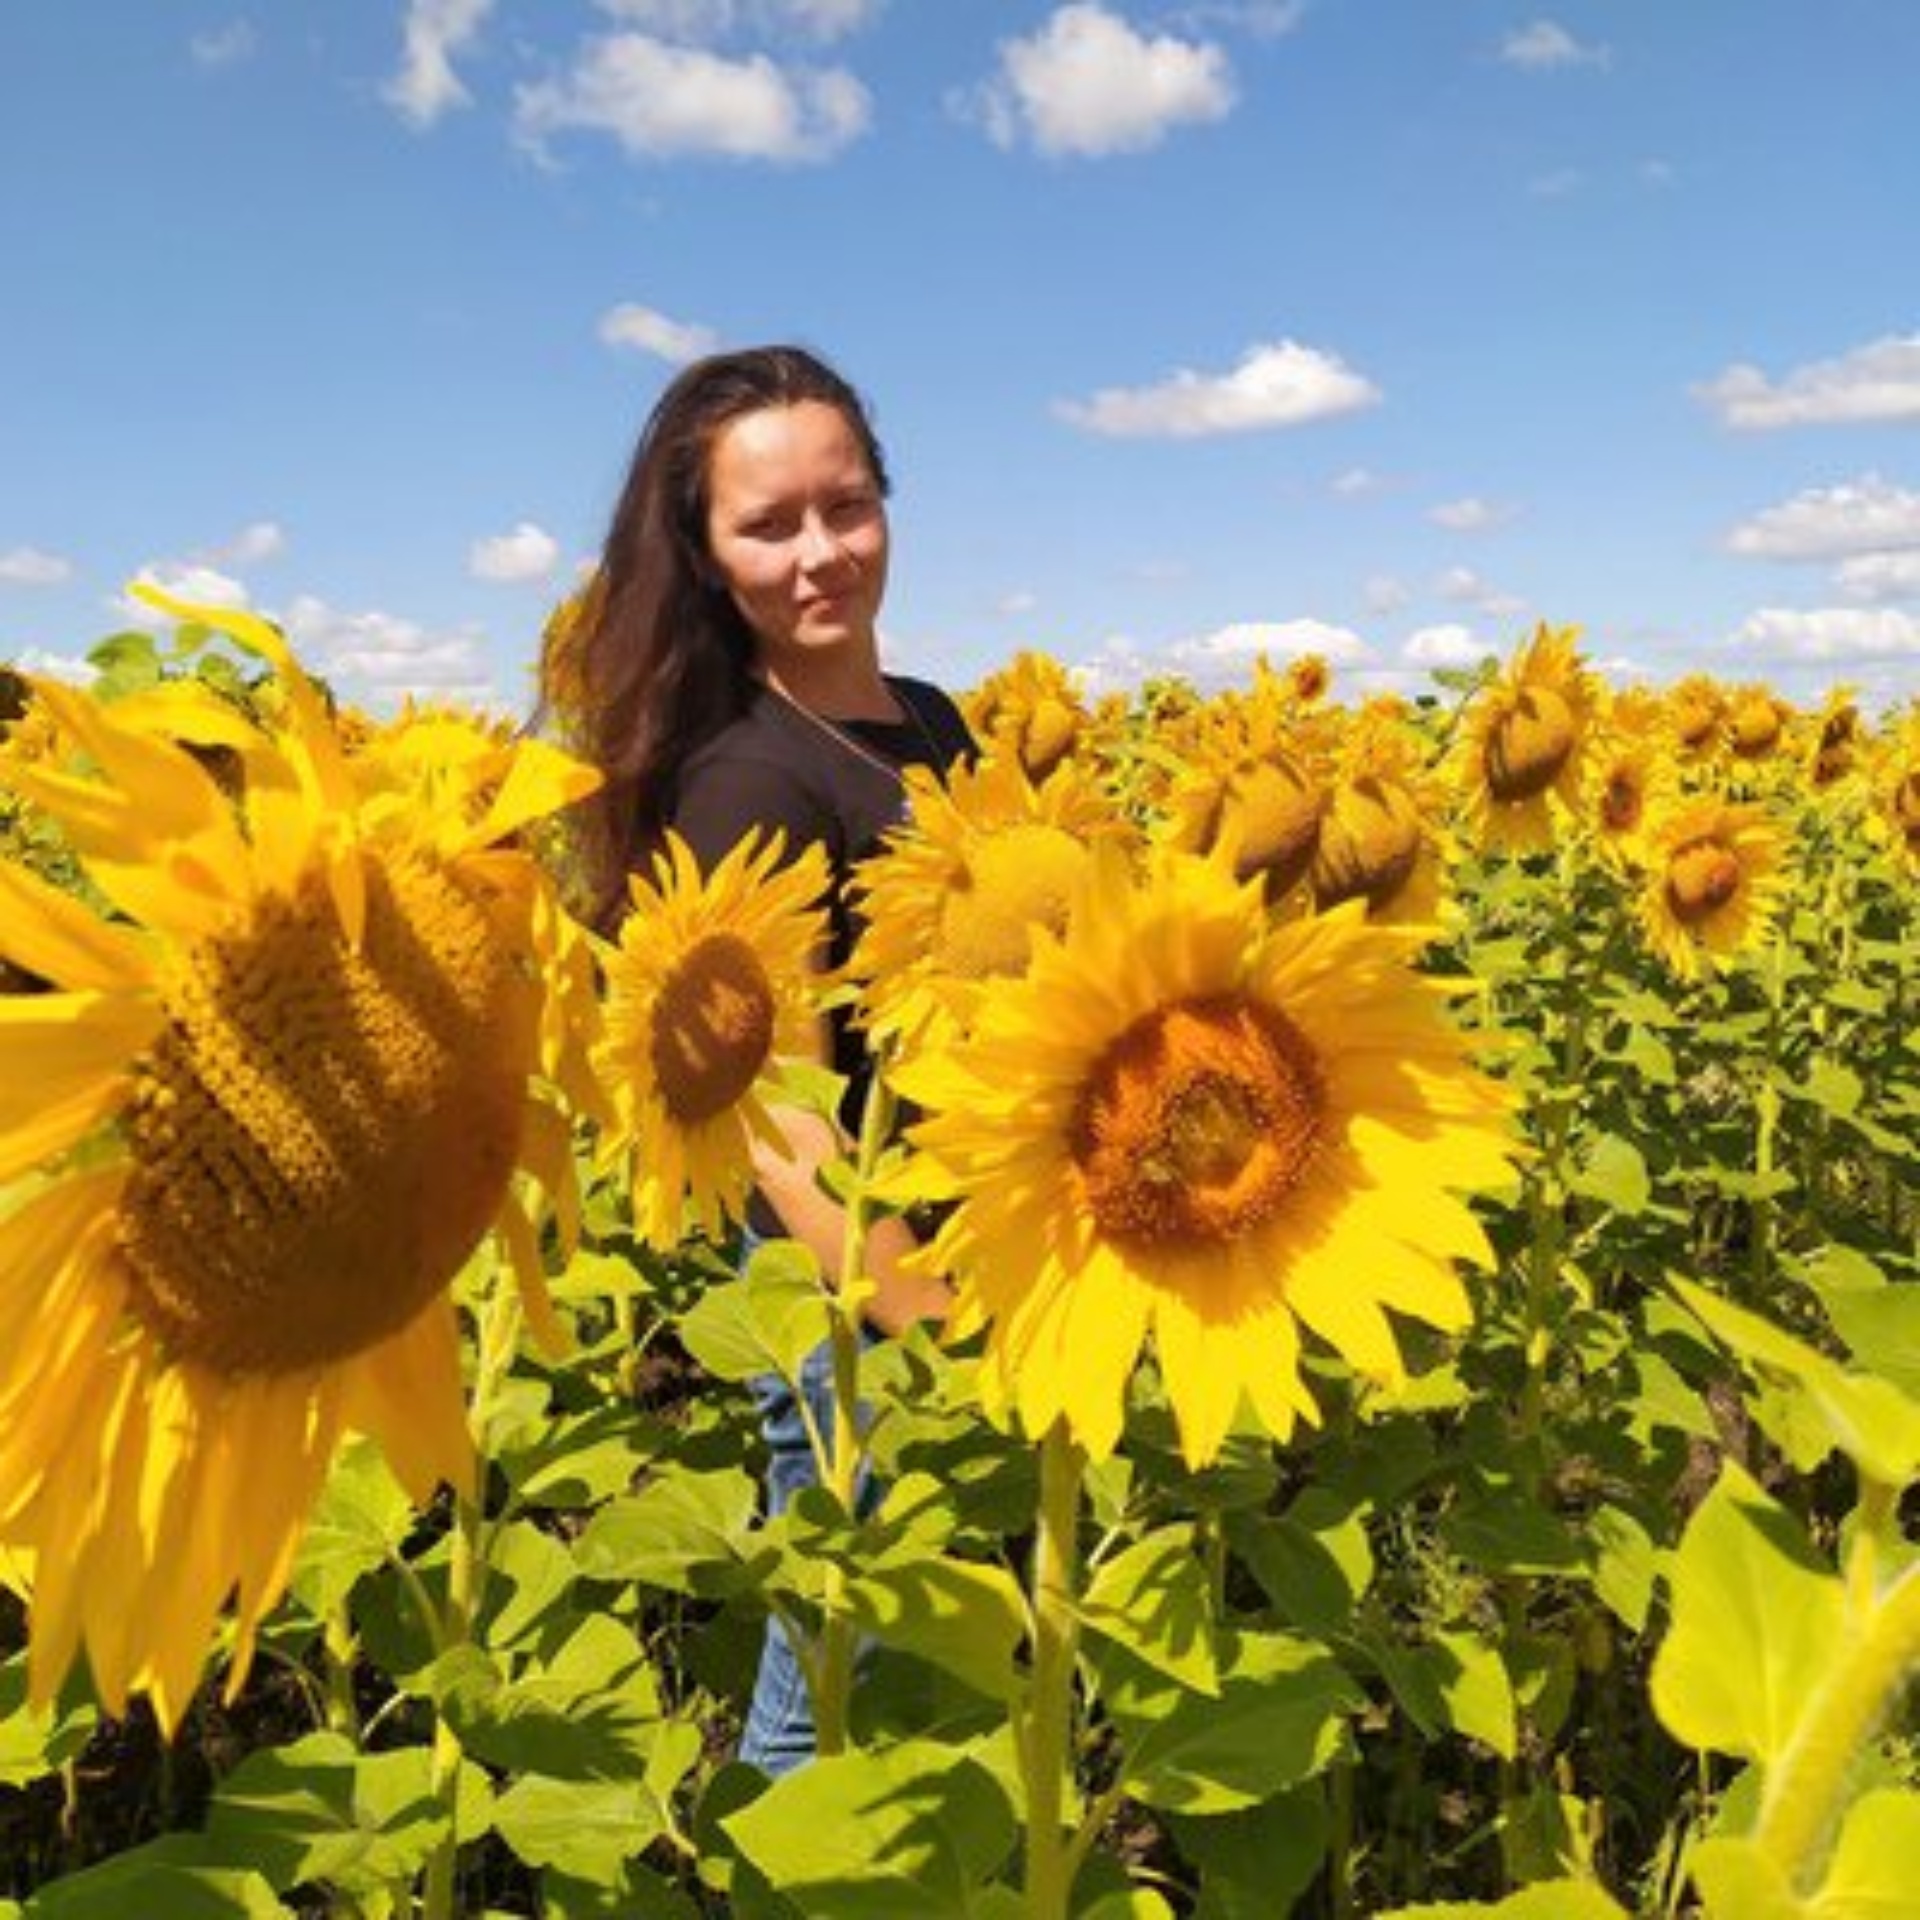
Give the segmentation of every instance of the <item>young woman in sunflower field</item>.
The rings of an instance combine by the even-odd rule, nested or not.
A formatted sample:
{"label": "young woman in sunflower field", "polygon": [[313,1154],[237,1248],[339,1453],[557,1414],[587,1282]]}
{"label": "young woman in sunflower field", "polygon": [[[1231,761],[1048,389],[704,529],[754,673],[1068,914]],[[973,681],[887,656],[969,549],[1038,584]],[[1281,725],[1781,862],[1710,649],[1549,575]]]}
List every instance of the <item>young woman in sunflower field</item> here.
{"label": "young woman in sunflower field", "polygon": [[[581,750],[607,777],[583,824],[587,877],[602,925],[617,919],[628,898],[629,876],[675,834],[710,873],[755,832],[779,831],[789,860],[821,848],[828,872],[826,965],[846,962],[858,929],[846,886],[852,869],[905,814],[905,768],[944,769],[971,753],[972,739],[955,703],[935,686],[882,672],[876,625],[889,571],[888,473],[867,408],[853,388],[818,356],[794,346],[770,346],[712,355],[685,368],[660,398],[642,432],[576,632],[566,705],[581,717]],[[798,1238],[832,1274],[840,1265],[846,1223],[818,1176],[845,1149],[844,1126],[855,1124],[869,1075],[860,1038],[844,1015],[830,1014],[818,1051],[848,1082],[841,1123],[793,1105],[772,1112],[777,1141],[756,1147],[748,1235]],[[815,1737],[807,1691],[783,1627],[770,1625],[741,1756],[779,1773],[811,1756]],[[868,1323],[885,1334],[946,1313],[946,1287],[899,1265],[914,1243],[904,1221],[884,1217],[867,1234]],[[768,1504],[775,1512],[816,1475],[814,1453],[792,1388],[772,1375],[757,1386],[769,1451]],[[822,1431],[831,1424],[831,1373],[825,1348],[810,1361],[802,1383]]]}

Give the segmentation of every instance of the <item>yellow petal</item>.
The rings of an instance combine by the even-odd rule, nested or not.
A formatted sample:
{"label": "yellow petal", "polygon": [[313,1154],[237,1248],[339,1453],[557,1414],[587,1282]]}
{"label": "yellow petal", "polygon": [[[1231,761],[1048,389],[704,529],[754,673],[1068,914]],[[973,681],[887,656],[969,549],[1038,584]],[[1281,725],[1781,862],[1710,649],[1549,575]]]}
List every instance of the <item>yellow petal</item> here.
{"label": "yellow petal", "polygon": [[152,968],[141,940],[127,928],[109,922],[64,891],[45,882],[27,868],[0,861],[0,954],[61,988],[137,992],[151,984]]}
{"label": "yellow petal", "polygon": [[546,742],[535,739],[520,740],[505,777],[479,822],[458,836],[451,850],[457,854],[493,845],[525,825],[578,802],[599,789],[602,774]]}

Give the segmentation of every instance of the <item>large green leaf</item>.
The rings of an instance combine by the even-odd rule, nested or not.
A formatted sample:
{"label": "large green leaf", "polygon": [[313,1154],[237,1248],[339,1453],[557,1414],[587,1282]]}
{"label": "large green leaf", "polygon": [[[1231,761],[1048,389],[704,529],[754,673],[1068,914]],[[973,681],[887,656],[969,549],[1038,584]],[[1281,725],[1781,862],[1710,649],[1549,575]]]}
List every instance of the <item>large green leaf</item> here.
{"label": "large green leaf", "polygon": [[1816,1920],[1909,1920],[1920,1905],[1916,1892],[1920,1845],[1920,1793],[1902,1790],[1881,1790],[1867,1793],[1848,1810],[1826,1878],[1810,1909]]}
{"label": "large green leaf", "polygon": [[1007,1910],[1004,1891],[989,1886],[1015,1846],[1018,1831],[1011,1804],[993,1775],[962,1752],[928,1741],[911,1741],[892,1748],[824,1758],[777,1780],[762,1796],[723,1822],[743,1854],[809,1920],[978,1920]]}
{"label": "large green leaf", "polygon": [[675,1466],[633,1495],[611,1502],[593,1517],[574,1546],[574,1562],[583,1576],[607,1580],[630,1580],[706,1598],[719,1598],[751,1588],[778,1556],[757,1537],[758,1488],[744,1471],[732,1469],[697,1472]]}
{"label": "large green leaf", "polygon": [[219,1920],[284,1920],[289,1912],[260,1873],[191,1863],[198,1848],[198,1835],[168,1835],[154,1842],[42,1887],[23,1908],[27,1920]]}
{"label": "large green leaf", "polygon": [[992,1699],[1012,1700],[1021,1687],[1015,1657],[1026,1630],[1026,1608],[1020,1585],[1004,1567],[931,1554],[879,1566],[849,1583],[846,1603],[861,1626],[879,1640],[932,1662]]}
{"label": "large green leaf", "polygon": [[771,1372],[795,1380],[804,1358],[828,1336],[831,1314],[816,1261],[798,1242],[770,1241],[755,1250],[743,1278],[708,1288],[679,1324],[680,1338],[690,1354],[715,1378],[740,1381]]}
{"label": "large green leaf", "polygon": [[1169,1816],[1169,1828],[1182,1856],[1200,1870],[1200,1893],[1193,1920],[1272,1920],[1289,1912],[1319,1871],[1327,1849],[1330,1828],[1324,1792],[1319,1783],[1309,1783],[1239,1812],[1211,1817]]}
{"label": "large green leaf", "polygon": [[1804,1710],[1810,1679],[1830,1669],[1846,1632],[1842,1584],[1817,1561],[1797,1524],[1731,1461],[1683,1534],[1669,1569],[1672,1625],[1655,1658],[1651,1679],[1654,1708],[1671,1732],[1690,1745],[1770,1762],[1783,1750]]}
{"label": "large green leaf", "polygon": [[326,1619],[344,1600],[358,1579],[396,1556],[416,1520],[414,1505],[373,1440],[352,1435],[337,1453],[303,1539],[290,1584],[295,1595],[316,1618]]}
{"label": "large green leaf", "polygon": [[1370,1633],[1363,1642],[1395,1697],[1421,1733],[1430,1739],[1453,1733],[1482,1742],[1503,1758],[1512,1758],[1516,1750],[1517,1727],[1513,1687],[1498,1649],[1474,1634],[1450,1630],[1419,1644],[1404,1644],[1383,1633]]}
{"label": "large green leaf", "polygon": [[1191,1526],[1171,1526],[1150,1534],[1097,1566],[1078,1607],[1085,1627],[1190,1689],[1212,1696],[1218,1690],[1213,1611],[1207,1570],[1196,1550]]}
{"label": "large green leaf", "polygon": [[[1497,1903],[1441,1902],[1398,1908],[1377,1915],[1375,1920],[1627,1920],[1627,1910],[1615,1902],[1603,1889],[1589,1881],[1563,1880],[1529,1886]],[[1743,1915],[1738,1920],[1762,1920],[1758,1914]]]}

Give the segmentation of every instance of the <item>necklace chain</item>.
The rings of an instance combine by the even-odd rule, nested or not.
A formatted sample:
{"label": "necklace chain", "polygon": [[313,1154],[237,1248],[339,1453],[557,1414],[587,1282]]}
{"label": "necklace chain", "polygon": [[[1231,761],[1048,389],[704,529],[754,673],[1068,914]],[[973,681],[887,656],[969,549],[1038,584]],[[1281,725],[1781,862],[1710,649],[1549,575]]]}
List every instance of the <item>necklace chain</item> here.
{"label": "necklace chain", "polygon": [[[769,681],[762,681],[762,685],[786,706],[849,753],[885,775],[905,789],[903,769],[872,751],[841,726],[796,700]],[[942,767],[942,757],[938,745],[916,705],[903,693],[890,688],[894,698],[928,750],[930,763],[936,772]]]}

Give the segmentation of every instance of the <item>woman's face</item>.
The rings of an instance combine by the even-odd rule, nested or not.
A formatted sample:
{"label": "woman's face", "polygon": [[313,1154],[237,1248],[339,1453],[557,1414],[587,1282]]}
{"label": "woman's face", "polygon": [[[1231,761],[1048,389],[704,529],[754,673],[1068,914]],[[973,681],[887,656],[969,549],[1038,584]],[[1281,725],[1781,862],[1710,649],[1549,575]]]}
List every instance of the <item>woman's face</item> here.
{"label": "woman's face", "polygon": [[856,434],[837,407],[804,401],[743,414],[721,430],[709,448],[707,537],[711,559],[757,640],[760,664],[778,677],[783,659],[804,668],[804,656],[855,649],[877,654],[876,623],[886,581],[889,535],[884,499]]}

